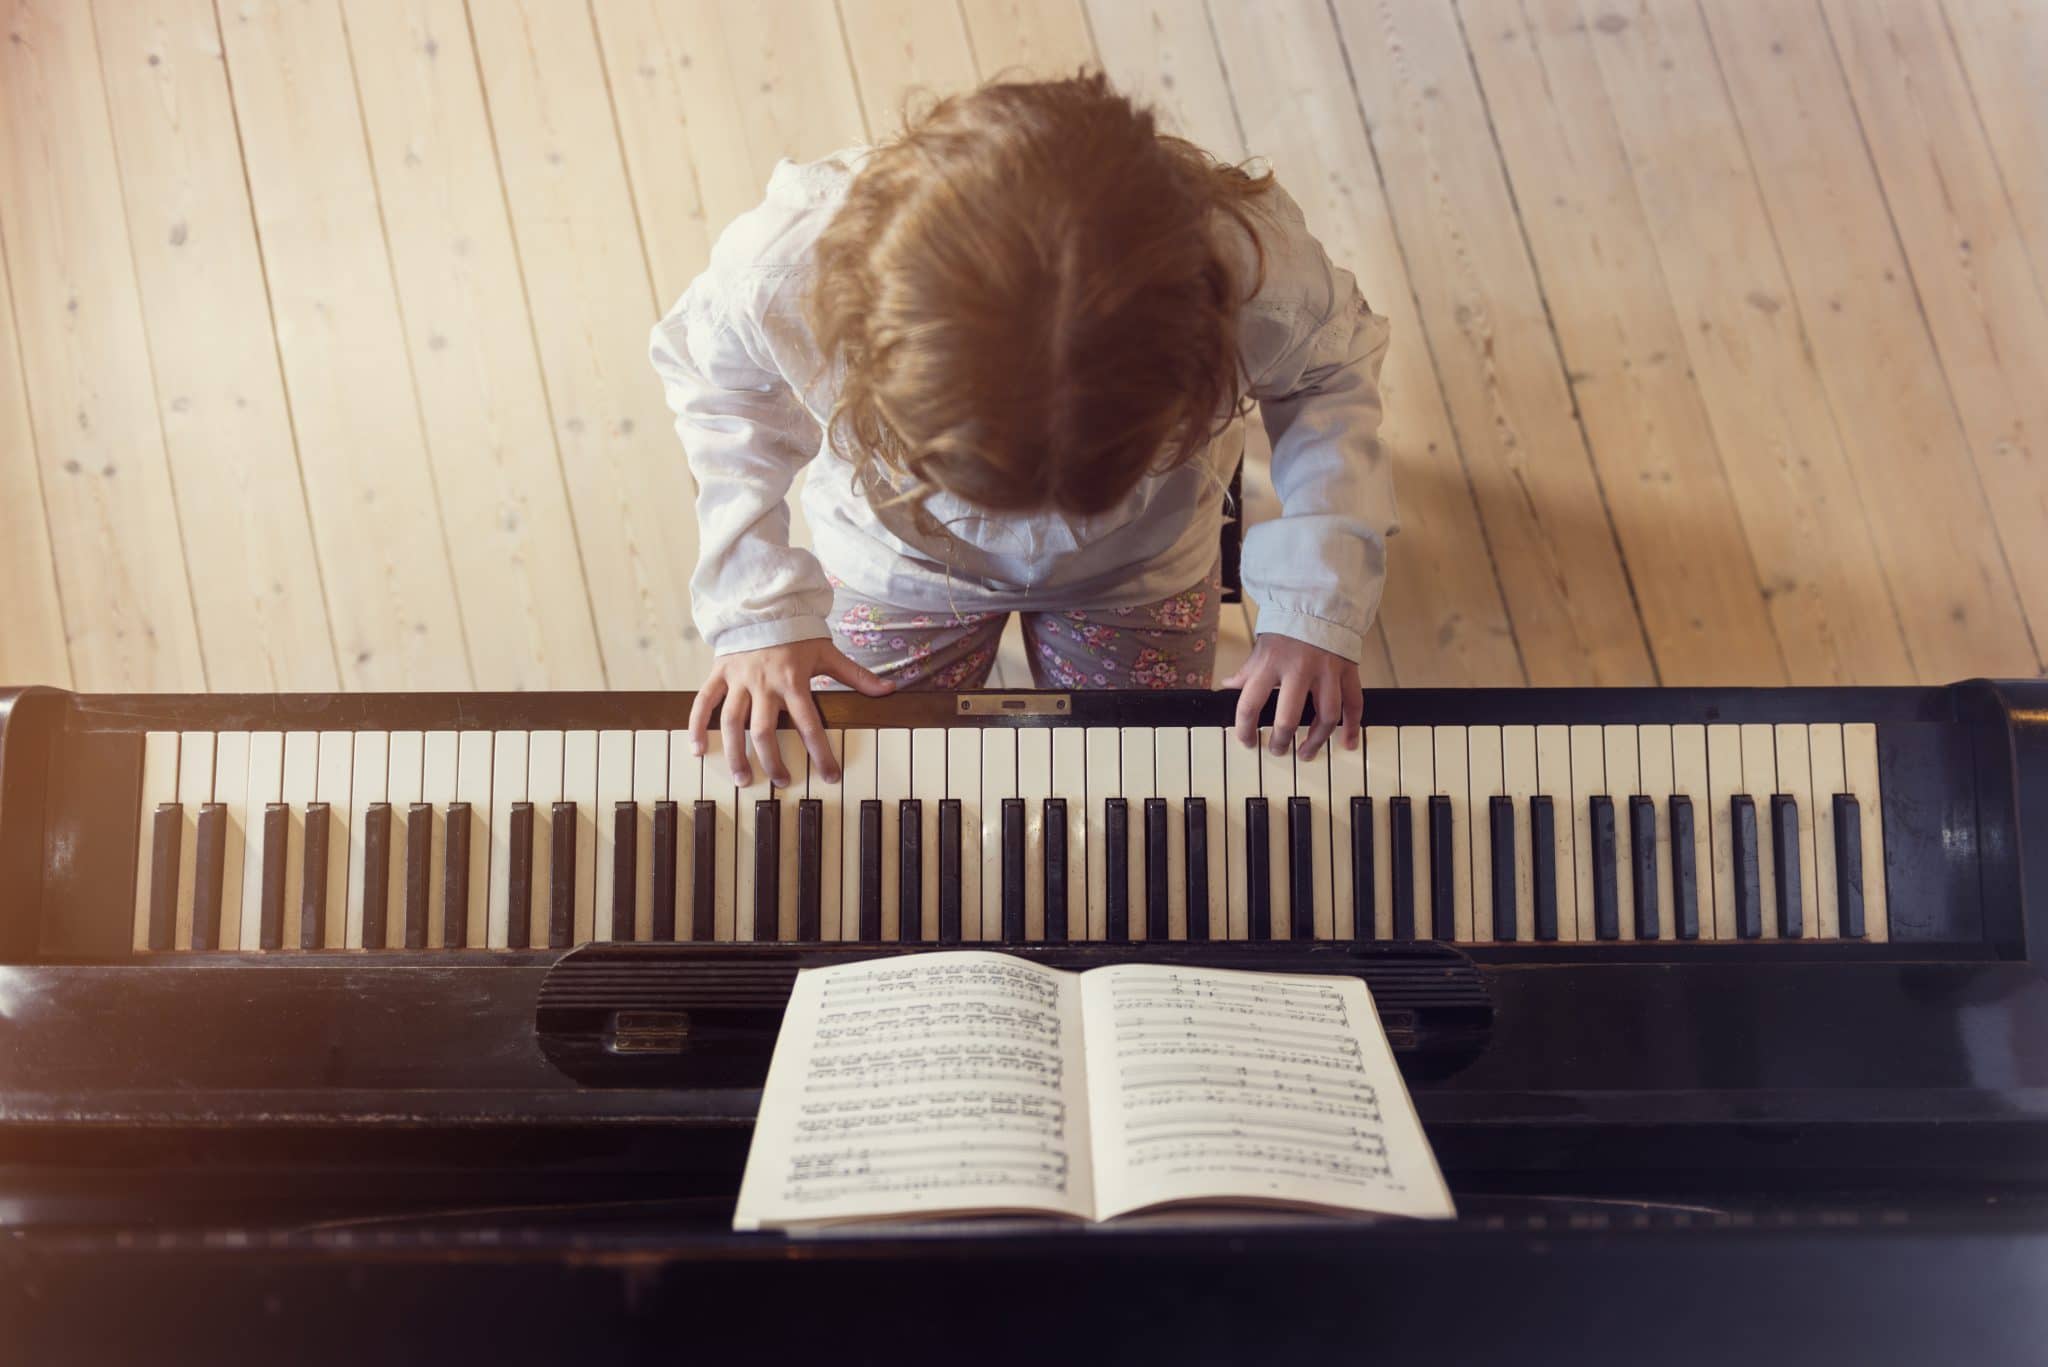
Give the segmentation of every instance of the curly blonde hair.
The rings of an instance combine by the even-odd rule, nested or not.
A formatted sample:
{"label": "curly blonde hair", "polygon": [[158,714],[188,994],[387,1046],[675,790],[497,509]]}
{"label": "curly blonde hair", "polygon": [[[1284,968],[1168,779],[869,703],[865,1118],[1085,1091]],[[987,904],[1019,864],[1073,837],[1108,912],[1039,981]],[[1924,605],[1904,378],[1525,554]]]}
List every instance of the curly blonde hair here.
{"label": "curly blonde hair", "polygon": [[[1147,473],[1169,470],[1197,457],[1245,400],[1236,319],[1264,264],[1249,212],[1271,181],[1158,131],[1153,114],[1115,91],[1098,72],[1062,81],[996,83],[934,103],[864,161],[817,246],[817,279],[807,302],[808,320],[826,363],[842,374],[828,438],[864,481],[881,467],[910,498],[938,486],[987,511],[1099,512],[1119,502]],[[1250,280],[1225,237],[1232,223],[1251,241]]]}

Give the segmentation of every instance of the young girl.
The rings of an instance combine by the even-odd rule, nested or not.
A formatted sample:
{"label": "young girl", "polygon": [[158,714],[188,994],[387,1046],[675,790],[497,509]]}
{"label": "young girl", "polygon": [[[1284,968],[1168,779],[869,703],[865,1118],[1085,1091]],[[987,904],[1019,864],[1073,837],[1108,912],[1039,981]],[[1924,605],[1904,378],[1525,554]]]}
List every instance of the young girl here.
{"label": "young girl", "polygon": [[[1363,705],[1357,662],[1380,597],[1393,502],[1376,382],[1388,328],[1306,230],[1298,207],[1276,186],[1169,136],[1096,74],[1061,82],[996,84],[941,102],[888,145],[775,168],[764,202],[724,231],[705,270],[653,332],[652,349],[697,484],[701,558],[691,584],[694,621],[718,657],[690,718],[699,755],[715,707],[736,783],[751,782],[746,741],[774,784],[788,781],[773,738],[778,715],[788,713],[824,778],[839,774],[810,692],[815,678],[878,695],[897,687],[974,688],[985,684],[1008,613],[1019,611],[1039,687],[1209,687],[1218,634],[1218,549],[1228,481],[1242,448],[1241,412],[1256,399],[1273,444],[1271,467],[1283,514],[1244,536],[1241,577],[1259,609],[1256,649],[1224,686],[1241,688],[1236,735],[1253,745],[1263,704],[1278,689],[1271,747],[1284,754],[1314,701],[1299,753],[1310,758],[1342,722],[1344,745],[1355,747]],[[815,459],[803,496],[816,554],[789,546],[788,490]]]}

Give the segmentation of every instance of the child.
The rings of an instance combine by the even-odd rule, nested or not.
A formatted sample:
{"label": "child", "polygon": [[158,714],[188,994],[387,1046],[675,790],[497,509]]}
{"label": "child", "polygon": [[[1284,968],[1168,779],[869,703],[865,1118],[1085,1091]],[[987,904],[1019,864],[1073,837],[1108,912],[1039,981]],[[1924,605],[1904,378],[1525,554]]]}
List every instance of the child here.
{"label": "child", "polygon": [[[1255,651],[1223,687],[1240,687],[1236,735],[1255,745],[1260,708],[1278,690],[1271,745],[1284,754],[1314,699],[1300,754],[1310,758],[1341,723],[1346,747],[1356,746],[1363,703],[1357,662],[1380,596],[1393,503],[1376,382],[1388,328],[1307,232],[1297,206],[1276,186],[1168,136],[1097,74],[1059,82],[995,84],[939,103],[895,141],[804,165],[778,164],[763,202],[724,231],[707,268],[653,332],[652,349],[699,490],[700,560],[691,584],[694,621],[718,656],[690,717],[698,754],[721,701],[724,747],[737,783],[751,782],[746,741],[774,784],[788,780],[772,735],[787,712],[827,781],[839,775],[810,691],[816,678],[878,695],[897,687],[975,688],[985,683],[1008,612],[1020,611],[1037,683],[1056,688],[1208,687],[1217,633],[1217,557],[1227,482],[1242,449],[1240,416],[1251,399],[1261,404],[1283,514],[1245,535],[1242,579],[1260,610]],[[800,469],[816,460],[803,494],[816,554],[789,546],[787,494]]]}

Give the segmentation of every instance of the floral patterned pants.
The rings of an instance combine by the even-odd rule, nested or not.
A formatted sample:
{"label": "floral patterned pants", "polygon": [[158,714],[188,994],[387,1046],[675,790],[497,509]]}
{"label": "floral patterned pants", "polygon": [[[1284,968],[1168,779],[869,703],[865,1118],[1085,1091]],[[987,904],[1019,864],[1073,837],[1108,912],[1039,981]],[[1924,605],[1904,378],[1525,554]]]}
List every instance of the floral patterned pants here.
{"label": "floral patterned pants", "polygon": [[[1210,688],[1218,630],[1220,588],[1217,568],[1213,567],[1201,583],[1163,600],[1134,607],[1022,613],[1022,626],[1036,686],[1061,689]],[[835,644],[852,659],[903,688],[968,689],[986,686],[1008,615],[1007,610],[962,615],[908,611],[854,597],[836,581],[831,623]]]}

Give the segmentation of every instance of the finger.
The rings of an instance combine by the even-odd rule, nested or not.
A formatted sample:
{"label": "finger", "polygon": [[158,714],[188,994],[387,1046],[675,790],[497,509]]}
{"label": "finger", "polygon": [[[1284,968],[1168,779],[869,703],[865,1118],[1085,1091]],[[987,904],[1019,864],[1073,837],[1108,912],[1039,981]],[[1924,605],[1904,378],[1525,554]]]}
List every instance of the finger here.
{"label": "finger", "polygon": [[746,726],[751,701],[744,689],[734,689],[727,695],[721,715],[722,746],[735,784],[743,787],[751,784],[751,775],[746,752]]}
{"label": "finger", "polygon": [[1341,708],[1339,687],[1334,679],[1326,678],[1318,683],[1314,691],[1315,707],[1315,720],[1298,752],[1301,759],[1312,760],[1339,725]]}
{"label": "finger", "polygon": [[689,735],[693,756],[701,758],[706,751],[710,717],[719,702],[727,693],[727,686],[722,676],[714,675],[695,696],[689,719]]}
{"label": "finger", "polygon": [[790,781],[783,763],[777,737],[777,722],[780,711],[779,700],[771,693],[758,698],[749,725],[749,736],[755,756],[772,787],[786,787]]}
{"label": "finger", "polygon": [[1272,690],[1273,676],[1262,670],[1252,674],[1242,686],[1235,716],[1234,736],[1239,744],[1248,748],[1256,746],[1258,742],[1259,716]]}
{"label": "finger", "polygon": [[1344,694],[1342,708],[1343,743],[1346,749],[1356,749],[1360,742],[1363,711],[1363,693],[1358,680],[1349,670],[1342,682]]}
{"label": "finger", "polygon": [[834,651],[829,654],[818,671],[868,696],[881,696],[894,691],[894,683],[879,676],[861,666],[842,653]]}
{"label": "finger", "polygon": [[1306,683],[1297,676],[1289,676],[1280,683],[1270,740],[1270,751],[1276,756],[1286,754],[1291,746],[1305,710],[1307,691]]}
{"label": "finger", "polygon": [[813,772],[830,784],[838,782],[840,775],[837,758],[833,753],[815,701],[808,691],[790,693],[786,699],[787,710],[810,756]]}

